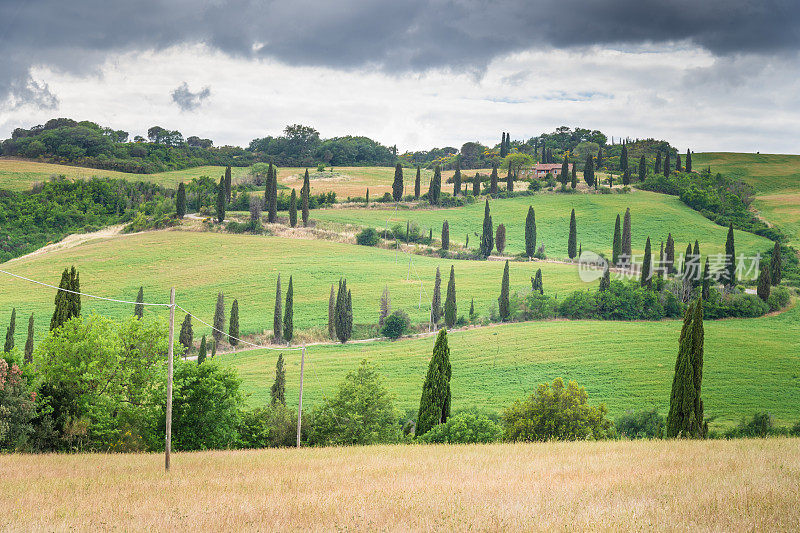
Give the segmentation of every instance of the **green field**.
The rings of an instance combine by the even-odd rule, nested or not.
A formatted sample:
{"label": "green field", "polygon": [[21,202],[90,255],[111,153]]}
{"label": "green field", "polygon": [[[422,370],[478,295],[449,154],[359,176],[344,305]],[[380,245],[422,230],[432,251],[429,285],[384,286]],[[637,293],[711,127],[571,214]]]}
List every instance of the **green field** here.
{"label": "green field", "polygon": [[[82,291],[117,299],[134,300],[141,284],[148,302],[167,302],[170,285],[176,286],[178,303],[207,322],[211,321],[218,291],[225,292],[227,309],[235,298],[239,300],[241,332],[247,334],[271,330],[277,273],[281,273],[285,292],[289,276],[294,275],[294,320],[296,329],[326,328],[329,290],[344,275],[353,293],[354,323],[377,323],[380,296],[385,283],[390,289],[393,307],[405,309],[414,321],[425,321],[428,316],[436,267],[441,266],[443,298],[451,264],[455,265],[459,313],[466,315],[473,297],[477,313],[485,315],[499,294],[503,262],[453,261],[413,255],[413,267],[408,281],[408,256],[391,251],[325,241],[186,231],[159,231],[94,240],[75,247],[15,260],[0,267],[13,273],[47,283],[58,284],[63,268],[75,265],[80,271]],[[35,312],[38,338],[46,333],[53,307],[54,291],[3,275],[0,282],[0,323],[6,323],[12,306],[17,308],[19,318]],[[527,289],[537,268],[542,268],[545,287],[551,295],[592,286],[579,280],[576,266],[554,263],[512,263],[510,275],[512,291]],[[115,317],[132,314],[132,307],[84,298],[82,310]],[[208,328],[195,324],[195,335],[210,332]],[[24,344],[22,327],[17,327],[19,345]],[[420,285],[417,275],[423,280],[422,305],[420,310]]]}
{"label": "green field", "polygon": [[714,152],[692,154],[698,169],[710,166],[712,171],[740,179],[753,186],[757,192],[753,205],[768,222],[776,225],[785,232],[794,246],[800,246],[800,155],[735,153]]}
{"label": "green field", "polygon": [[[676,243],[676,253],[680,254],[688,243],[698,239],[703,255],[724,252],[726,229],[713,223],[685,205],[676,197],[643,191],[634,191],[628,194],[558,194],[542,193],[534,196],[489,201],[494,225],[505,224],[507,232],[507,253],[516,254],[524,251],[524,226],[529,204],[535,208],[538,235],[537,246],[544,244],[547,257],[566,258],[570,211],[574,208],[576,212],[578,239],[583,249],[610,254],[613,238],[614,222],[617,214],[623,215],[627,207],[631,208],[632,228],[632,246],[634,253],[643,253],[647,235],[651,238],[653,252],[657,253],[661,242],[671,232]],[[372,208],[333,208],[314,211],[311,217],[325,223],[363,225],[381,228],[399,223],[404,229],[408,220],[414,222],[427,234],[429,228],[433,230],[434,238],[439,239],[443,220],[449,221],[451,241],[463,244],[469,232],[471,248],[477,249],[483,220],[484,202],[481,198],[476,204],[456,208],[440,209],[396,210],[386,206],[376,206]],[[767,250],[771,244],[767,239],[744,232],[735,231],[736,253],[752,254]]]}
{"label": "green field", "polygon": [[[605,402],[614,417],[629,409],[658,408],[663,415],[667,412],[681,321],[639,322],[579,321],[556,320],[494,326],[450,333],[453,410],[477,407],[498,412],[519,398],[533,392],[538,384],[559,377],[574,380],[586,388],[592,403]],[[732,319],[706,322],[703,391],[706,416],[717,416],[716,425],[727,426],[764,409],[784,423],[800,421],[800,305],[781,314],[755,319]],[[377,364],[400,410],[417,408],[435,337],[424,337],[393,342],[383,341],[341,346],[309,346],[305,370],[304,405],[320,405],[323,394],[334,395],[338,382],[364,358]],[[217,356],[220,363],[237,368],[252,406],[268,402],[277,353],[260,350]],[[286,397],[296,406],[299,380],[299,353],[286,351],[287,369]]]}

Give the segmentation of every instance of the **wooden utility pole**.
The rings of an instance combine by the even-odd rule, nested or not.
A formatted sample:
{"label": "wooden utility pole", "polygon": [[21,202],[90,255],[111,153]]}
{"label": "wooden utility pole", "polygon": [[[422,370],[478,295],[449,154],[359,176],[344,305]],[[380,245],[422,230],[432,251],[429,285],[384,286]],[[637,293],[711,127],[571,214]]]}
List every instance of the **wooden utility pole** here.
{"label": "wooden utility pole", "polygon": [[173,368],[174,321],[175,313],[175,288],[172,287],[170,293],[170,316],[169,327],[168,360],[167,394],[166,403],[166,421],[165,450],[165,471],[169,471],[170,467],[171,439],[172,413]]}
{"label": "wooden utility pole", "polygon": [[302,403],[303,395],[303,380],[304,366],[305,346],[303,346],[301,353],[300,383],[299,402],[298,410],[297,429],[297,434],[296,445],[299,449],[301,445]]}

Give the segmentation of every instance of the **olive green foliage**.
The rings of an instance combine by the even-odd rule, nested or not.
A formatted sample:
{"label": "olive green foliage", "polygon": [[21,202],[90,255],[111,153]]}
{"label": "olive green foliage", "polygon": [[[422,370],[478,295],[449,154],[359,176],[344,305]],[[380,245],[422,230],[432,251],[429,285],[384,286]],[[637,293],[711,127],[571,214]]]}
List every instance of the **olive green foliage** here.
{"label": "olive green foliage", "polygon": [[736,262],[734,236],[732,223],[730,223],[725,247],[725,253],[728,259],[727,267],[723,273],[722,279],[727,284],[731,286],[735,285],[736,282],[735,275],[737,260]]}
{"label": "olive green foliage", "polygon": [[539,385],[535,393],[525,400],[518,400],[503,413],[504,437],[511,441],[582,440],[600,440],[615,436],[614,424],[606,418],[607,410],[603,403],[596,407],[588,405],[588,392],[572,380],[566,387],[562,378],[556,378],[551,385],[546,383]]}
{"label": "olive green foliage", "polygon": [[440,201],[441,187],[442,180],[441,175],[441,168],[437,165],[434,170],[434,175],[430,183],[428,194],[428,199],[430,204],[435,206],[439,205]]}
{"label": "olive green foliage", "polygon": [[772,283],[771,278],[771,266],[769,261],[764,261],[762,262],[757,282],[757,294],[763,301],[767,302],[769,298]]}
{"label": "olive green foliage", "polygon": [[652,267],[651,246],[651,242],[648,235],[646,242],[640,281],[642,287],[650,287],[652,283],[652,275],[653,271]]}
{"label": "olive green foliage", "polygon": [[442,225],[441,242],[441,249],[447,251],[445,250],[449,250],[450,239],[449,238],[449,225],[447,220],[445,220]]}
{"label": "olive green foliage", "polygon": [[[241,412],[236,447],[248,449],[287,447],[296,446],[297,412],[288,408],[282,403],[273,403],[268,406]],[[304,423],[302,429],[306,429]]]}
{"label": "olive green foliage", "polygon": [[474,412],[463,412],[453,416],[444,423],[435,426],[419,438],[419,442],[430,443],[470,444],[479,443],[490,443],[499,441],[502,437],[503,433],[501,426],[488,417]]}
{"label": "olive green foliage", "polygon": [[446,422],[450,415],[451,399],[450,381],[452,373],[446,329],[441,329],[437,337],[427,374],[423,386],[419,409],[417,418],[416,435],[423,435],[436,425]]}
{"label": "olive green foliage", "polygon": [[407,314],[402,310],[398,309],[391,313],[385,320],[381,330],[382,335],[392,340],[395,340],[407,333],[410,327],[410,320]]}
{"label": "olive green foliage", "polygon": [[624,217],[621,238],[621,246],[620,250],[621,256],[627,258],[628,262],[630,262],[632,255],[631,217],[630,209],[626,207],[626,211]]}
{"label": "olive green foliage", "polygon": [[[304,228],[308,226],[309,218],[309,207],[310,183],[308,169],[306,168],[303,183],[301,190],[301,215]],[[367,205],[369,202],[369,191],[367,188]]]}
{"label": "olive green foliage", "polygon": [[490,178],[490,183],[489,190],[490,194],[498,194],[498,178],[497,165],[493,164],[491,173]]}
{"label": "olive green foliage", "polygon": [[414,197],[415,199],[419,199],[421,192],[421,170],[419,166],[417,166],[416,171],[415,185],[414,192]]}
{"label": "olive green foliage", "polygon": [[434,326],[438,324],[442,316],[441,293],[441,277],[440,268],[437,266],[434,283],[431,307],[431,322]]}
{"label": "olive green foliage", "polygon": [[393,404],[393,400],[375,366],[363,359],[357,369],[349,372],[332,398],[324,404],[315,406],[313,412],[313,424],[309,431],[309,443],[323,445],[363,445],[396,441],[400,433],[396,423],[397,419]]}
{"label": "olive green foliage", "polygon": [[619,265],[621,252],[621,238],[620,217],[621,216],[617,215],[614,229],[612,245],[612,258],[611,265]]}
{"label": "olive green foliage", "polygon": [[29,318],[28,324],[27,337],[26,342],[24,348],[24,361],[26,364],[32,362],[34,346],[34,316],[32,313]]}
{"label": "olive green foliage", "polygon": [[28,378],[15,360],[6,353],[4,358],[0,358],[0,451],[14,452],[19,451],[28,451],[34,448],[32,440],[36,439],[36,428],[33,422],[36,412],[35,394],[32,390]]}

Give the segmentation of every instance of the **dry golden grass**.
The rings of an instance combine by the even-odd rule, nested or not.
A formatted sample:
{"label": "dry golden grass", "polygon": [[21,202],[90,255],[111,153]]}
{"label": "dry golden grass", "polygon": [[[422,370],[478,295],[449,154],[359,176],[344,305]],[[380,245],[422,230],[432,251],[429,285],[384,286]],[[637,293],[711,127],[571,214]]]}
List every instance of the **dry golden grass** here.
{"label": "dry golden grass", "polygon": [[788,531],[800,529],[800,439],[771,439],[734,441],[557,443],[477,446],[391,446],[292,450],[224,451],[174,455],[172,473],[164,475],[161,455],[90,455],[0,456],[0,502],[3,506],[0,522],[2,530],[46,531],[115,529],[120,530],[288,531],[297,530],[489,530],[647,530]]}

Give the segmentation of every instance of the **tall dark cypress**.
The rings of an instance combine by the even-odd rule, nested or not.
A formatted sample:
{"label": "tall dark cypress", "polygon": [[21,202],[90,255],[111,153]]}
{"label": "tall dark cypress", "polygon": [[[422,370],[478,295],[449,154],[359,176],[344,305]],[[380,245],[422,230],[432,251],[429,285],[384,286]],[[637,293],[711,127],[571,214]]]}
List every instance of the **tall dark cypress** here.
{"label": "tall dark cypress", "polygon": [[501,254],[504,252],[506,240],[506,230],[504,224],[499,224],[496,231],[495,242],[495,247],[499,254]]}
{"label": "tall dark cypress", "polygon": [[462,181],[461,171],[460,164],[460,158],[456,158],[455,166],[456,166],[453,179],[453,185],[454,183],[453,191],[453,195],[457,196],[461,193]]}
{"label": "tall dark cypress", "polygon": [[438,324],[442,316],[441,297],[441,276],[439,267],[437,267],[435,277],[431,306],[431,322],[434,326]]}
{"label": "tall dark cypress", "polygon": [[526,217],[525,232],[525,250],[526,256],[531,257],[535,254],[536,250],[537,232],[535,218],[535,213],[533,207],[529,205],[529,209]]}
{"label": "tall dark cypress", "polygon": [[179,219],[183,219],[186,213],[186,195],[185,186],[183,182],[179,182],[176,198],[176,214]]}
{"label": "tall dark cypress", "polygon": [[73,265],[70,269],[65,269],[63,273],[59,286],[61,290],[57,291],[55,298],[55,307],[53,316],[51,320],[50,330],[52,331],[67,321],[74,317],[80,316],[81,305],[80,294],[80,287],[79,274]]}
{"label": "tall dark cypress", "polygon": [[268,186],[269,192],[267,200],[268,220],[269,223],[275,223],[277,220],[277,169],[270,162],[268,170]]}
{"label": "tall dark cypress", "polygon": [[698,287],[702,284],[702,279],[700,276],[700,271],[701,255],[699,245],[699,241],[695,239],[694,247],[692,252],[692,256],[693,264],[696,265],[696,272],[693,273],[692,286],[694,287]]}
{"label": "tall dark cypress", "polygon": [[136,298],[136,302],[134,306],[134,316],[140,319],[143,318],[144,308],[143,301],[144,303],[143,292],[143,288],[141,285]]}
{"label": "tall dark cypress", "polygon": [[660,247],[660,251],[658,263],[656,270],[656,272],[659,278],[663,278],[665,274],[665,258],[666,260],[665,254],[664,243],[662,240]]}
{"label": "tall dark cypress", "polygon": [[704,342],[703,309],[702,299],[698,299],[689,306],[686,311],[679,341],[679,350],[676,362],[670,402],[670,408],[667,419],[666,428],[666,437],[671,438],[703,438],[707,432],[703,417],[703,403],[701,397],[701,391],[703,364],[703,348]]}
{"label": "tall dark cypress", "polygon": [[501,291],[498,300],[498,308],[501,321],[507,321],[510,317],[510,290],[509,267],[509,261],[506,259],[501,285]]}
{"label": "tall dark cypress", "polygon": [[583,174],[584,180],[588,187],[593,187],[595,178],[594,171],[594,159],[591,153],[588,153],[584,167]]}
{"label": "tall dark cypress", "polygon": [[447,220],[445,220],[442,227],[441,242],[441,250],[449,250],[449,224]]}
{"label": "tall dark cypress", "polygon": [[289,220],[291,228],[297,226],[297,199],[296,190],[293,188],[290,196],[289,209]]}
{"label": "tall dark cypress", "polygon": [[335,324],[336,316],[336,296],[333,283],[329,294],[328,313],[328,335],[330,339],[334,339],[336,336]]}
{"label": "tall dark cypress", "polygon": [[570,259],[574,259],[577,255],[577,229],[576,222],[575,213],[574,209],[572,209],[570,217],[569,233],[568,242],[568,255]]}
{"label": "tall dark cypress", "polygon": [[183,346],[184,350],[184,354],[191,350],[193,346],[193,329],[191,321],[191,315],[187,313],[181,325],[181,329],[179,335],[179,343]]}
{"label": "tall dark cypress", "polygon": [[565,188],[570,179],[568,158],[565,154],[558,180]]}
{"label": "tall dark cypress", "polygon": [[687,148],[685,164],[685,168],[686,172],[692,172],[692,164],[691,151]]}
{"label": "tall dark cypress", "polygon": [[675,168],[676,172],[680,172],[682,170],[681,157],[679,153],[677,153],[676,156],[676,164]]}
{"label": "tall dark cypress", "polygon": [[701,295],[703,299],[707,301],[709,299],[710,293],[711,279],[709,269],[709,259],[707,256],[703,272],[702,283]]}
{"label": "tall dark cypress", "polygon": [[730,223],[725,246],[726,262],[726,267],[724,275],[726,284],[730,287],[734,286],[736,282],[735,276],[736,266],[735,248],[733,227]]}
{"label": "tall dark cypress", "polygon": [[627,144],[623,143],[621,151],[620,159],[619,164],[620,171],[625,172],[628,168],[628,155]]}
{"label": "tall dark cypress", "polygon": [[222,292],[218,293],[213,322],[213,327],[212,336],[217,344],[223,337],[224,333],[225,312],[224,307],[224,296]]}
{"label": "tall dark cypress", "polygon": [[757,294],[765,303],[769,297],[772,283],[771,280],[771,269],[769,261],[762,261],[757,281]]}
{"label": "tall dark cypress", "polygon": [[492,217],[491,217],[488,198],[485,203],[485,210],[482,235],[479,249],[481,256],[485,258],[490,255],[494,246],[493,237],[494,239],[493,230]]}
{"label": "tall dark cypress", "polygon": [[771,280],[773,285],[776,285],[780,284],[782,277],[782,260],[780,243],[776,241],[774,245],[770,260],[771,270]]}
{"label": "tall dark cypress", "polygon": [[419,166],[418,165],[416,171],[415,186],[414,193],[415,199],[419,199],[421,194],[421,171]]}
{"label": "tall dark cypress", "polygon": [[228,331],[229,337],[229,342],[231,346],[236,347],[239,343],[239,311],[238,300],[234,299],[231,309],[229,323],[229,327]]}
{"label": "tall dark cypress", "polygon": [[273,337],[276,342],[283,338],[283,322],[282,299],[282,295],[280,274],[278,274],[276,285],[276,292],[273,319]]}
{"label": "tall dark cypress", "polygon": [[[308,169],[306,168],[304,178],[303,185],[301,189],[301,214],[304,228],[308,226],[309,218],[309,208],[310,186],[310,181]],[[369,191],[367,188],[367,205],[369,202]]]}
{"label": "tall dark cypress", "polygon": [[576,168],[577,168],[575,164],[572,164],[571,171],[571,187],[573,190],[576,189],[577,185],[577,172]]}
{"label": "tall dark cypress", "polygon": [[541,294],[543,294],[543,285],[541,268],[539,268],[536,273],[532,281],[532,290],[537,291]]}
{"label": "tall dark cypress", "polygon": [[32,313],[29,318],[26,343],[24,349],[24,362],[27,364],[32,362],[33,358],[34,340],[33,341],[34,333],[34,316]]}
{"label": "tall dark cypress", "polygon": [[447,328],[451,328],[455,327],[457,312],[454,267],[452,264],[447,289],[444,310],[444,314],[445,324]]}
{"label": "tall dark cypress", "polygon": [[615,226],[613,235],[612,248],[612,265],[620,265],[620,256],[622,252],[621,238],[620,217],[619,213],[616,218]]}
{"label": "tall dark cypress", "polygon": [[352,301],[350,292],[347,288],[346,279],[340,281],[336,304],[335,319],[335,325],[336,335],[341,343],[345,343],[350,339],[352,332]]}
{"label": "tall dark cypress", "polygon": [[498,177],[497,166],[494,162],[492,166],[492,171],[490,177],[490,194],[497,194],[498,190]]}
{"label": "tall dark cypress", "polygon": [[638,180],[641,182],[645,181],[646,177],[646,162],[645,157],[643,154],[640,158],[639,162],[638,175]]}
{"label": "tall dark cypress", "polygon": [[622,185],[626,186],[630,185],[631,181],[630,170],[626,168],[623,172],[622,181]]}
{"label": "tall dark cypress", "polygon": [[203,335],[200,344],[198,352],[197,361],[198,365],[202,364],[206,360],[207,354],[207,346],[206,335]]}
{"label": "tall dark cypress", "polygon": [[441,189],[441,168],[438,164],[434,170],[434,175],[431,181],[428,194],[429,198],[429,203],[432,205],[439,205]]}
{"label": "tall dark cypress", "polygon": [[285,371],[283,355],[280,352],[276,363],[275,380],[270,390],[271,398],[271,405],[275,405],[279,404],[285,406]]}
{"label": "tall dark cypress", "polygon": [[480,193],[480,175],[477,171],[473,179],[473,195],[477,197]]}
{"label": "tall dark cypress", "polygon": [[507,153],[506,142],[506,135],[503,131],[500,146],[500,158],[502,158],[506,157]]}
{"label": "tall dark cypress", "polygon": [[10,352],[15,346],[15,341],[14,337],[15,335],[16,313],[16,308],[12,308],[12,311],[9,325],[7,329],[5,340],[4,351],[6,353]]}
{"label": "tall dark cypress", "polygon": [[222,223],[225,218],[226,203],[224,183],[224,178],[221,178],[217,189],[216,210],[216,218],[218,223]]}
{"label": "tall dark cypress", "polygon": [[224,181],[226,198],[226,202],[229,203],[232,197],[232,181],[231,168],[230,166],[226,166],[224,177]]}
{"label": "tall dark cypress", "polygon": [[668,150],[665,155],[664,164],[663,170],[664,176],[669,176],[671,171],[670,166],[670,151]]}
{"label": "tall dark cypress", "polygon": [[654,168],[654,174],[658,174],[661,170],[661,153],[659,150],[656,154],[656,156]]}
{"label": "tall dark cypress", "polygon": [[675,254],[674,241],[670,232],[667,238],[665,249],[665,274],[671,274],[675,272]]}
{"label": "tall dark cypress", "polygon": [[395,202],[401,201],[403,194],[403,172],[401,164],[397,163],[395,167],[395,171],[394,178],[392,186],[392,197]]}
{"label": "tall dark cypress", "polygon": [[290,274],[290,279],[286,294],[286,302],[283,321],[283,339],[290,344],[293,337],[293,279]]}
{"label": "tall dark cypress", "polygon": [[442,327],[437,337],[426,377],[423,385],[415,432],[416,436],[421,436],[437,425],[446,422],[450,415],[450,407],[451,399],[450,382],[452,371],[449,358],[450,354],[447,339],[446,329]]}
{"label": "tall dark cypress", "polygon": [[641,275],[640,283],[642,287],[651,287],[652,281],[652,262],[651,253],[652,255],[650,238],[648,235],[646,242]]}
{"label": "tall dark cypress", "polygon": [[630,261],[632,257],[632,247],[631,224],[630,208],[626,208],[626,210],[623,221],[623,225],[621,241],[621,255]]}

